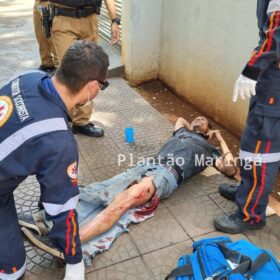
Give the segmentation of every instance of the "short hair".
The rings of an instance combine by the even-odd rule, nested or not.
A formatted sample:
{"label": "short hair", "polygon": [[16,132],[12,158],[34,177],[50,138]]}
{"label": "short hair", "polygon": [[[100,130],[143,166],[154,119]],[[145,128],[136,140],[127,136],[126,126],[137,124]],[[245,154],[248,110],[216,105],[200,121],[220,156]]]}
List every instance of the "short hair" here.
{"label": "short hair", "polygon": [[89,81],[96,80],[105,80],[107,76],[108,68],[109,64],[109,60],[108,56],[101,47],[96,44],[96,43],[83,40],[80,40],[73,43],[67,50],[63,57],[60,65],[57,70],[55,74],[56,78],[70,90],[74,94],[80,91]]}
{"label": "short hair", "polygon": [[211,121],[210,123],[209,119],[207,119],[208,125],[208,127],[211,131],[213,127]]}

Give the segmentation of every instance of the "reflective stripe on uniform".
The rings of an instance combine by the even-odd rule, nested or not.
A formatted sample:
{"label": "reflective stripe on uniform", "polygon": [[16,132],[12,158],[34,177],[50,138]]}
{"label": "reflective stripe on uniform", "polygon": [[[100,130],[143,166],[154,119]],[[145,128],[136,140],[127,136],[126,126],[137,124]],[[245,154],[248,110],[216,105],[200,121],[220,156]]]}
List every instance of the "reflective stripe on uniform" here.
{"label": "reflective stripe on uniform", "polygon": [[276,162],[280,161],[280,151],[279,153],[275,153],[259,154],[249,152],[240,150],[239,157],[242,159],[252,162],[269,163]]}
{"label": "reflective stripe on uniform", "polygon": [[[253,168],[253,176],[254,178],[253,185],[249,194],[248,195],[246,202],[243,209],[244,213],[245,216],[244,221],[248,221],[250,218],[248,211],[248,207],[251,200],[253,194],[257,186],[258,178],[257,173],[257,169],[256,164],[254,161]],[[255,150],[255,154],[252,155],[254,155],[258,154],[261,147],[262,141],[259,140],[257,143]],[[240,152],[240,158],[241,156],[241,150]]]}
{"label": "reflective stripe on uniform", "polygon": [[[267,164],[265,163],[262,165],[261,176],[260,186],[257,197],[254,204],[251,209],[251,214],[255,217],[257,222],[260,222],[261,218],[260,215],[256,215],[255,210],[255,209],[259,203],[261,197],[264,191],[265,185],[266,179],[265,181],[266,176],[266,172]],[[269,153],[271,146],[271,142],[269,141],[266,146],[265,151],[265,153]]]}
{"label": "reflective stripe on uniform", "polygon": [[26,269],[26,264],[27,266],[26,260],[24,264],[19,270],[18,270],[15,272],[11,274],[5,274],[4,272],[0,272],[0,279],[3,280],[16,280],[18,279],[25,273]]}
{"label": "reflective stripe on uniform", "polygon": [[0,163],[4,159],[23,144],[30,139],[36,136],[46,133],[54,132],[55,131],[68,130],[68,128],[64,118],[51,118],[53,119],[48,119],[30,124],[17,131],[0,143]]}
{"label": "reflective stripe on uniform", "polygon": [[280,12],[274,12],[270,17],[270,22],[268,31],[265,32],[265,33],[267,37],[265,41],[263,43],[259,51],[254,51],[249,63],[250,66],[253,66],[260,57],[264,55],[264,53],[269,52],[271,48],[273,40],[273,36],[275,31],[276,30],[279,23]]}
{"label": "reflective stripe on uniform", "polygon": [[79,199],[79,195],[75,195],[77,196],[70,198],[67,202],[63,204],[59,204],[47,203],[43,202],[43,207],[44,205],[45,210],[49,215],[54,216],[58,215],[59,214],[70,210],[75,209]]}

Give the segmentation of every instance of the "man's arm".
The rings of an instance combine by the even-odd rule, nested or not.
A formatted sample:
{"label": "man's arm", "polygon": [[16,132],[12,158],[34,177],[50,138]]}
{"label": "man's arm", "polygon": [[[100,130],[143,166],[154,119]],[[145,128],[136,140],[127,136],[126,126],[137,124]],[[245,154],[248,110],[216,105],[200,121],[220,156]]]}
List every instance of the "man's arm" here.
{"label": "man's arm", "polygon": [[[267,68],[272,64],[279,65],[280,59],[280,0],[270,0],[270,2],[268,3],[264,1],[258,1],[258,6],[257,10],[259,23],[259,30],[260,38],[259,45],[255,49],[250,60],[246,65],[241,74],[238,78],[235,84],[233,94],[233,102],[237,102],[239,95],[244,101],[246,97],[250,98],[252,95],[256,95],[256,83],[261,72]],[[265,19],[267,16],[267,20]]]}
{"label": "man's arm", "polygon": [[[108,11],[109,15],[111,19],[112,20],[116,18],[117,17],[116,12],[115,4],[115,0],[104,0],[106,7]],[[111,43],[114,44],[116,44],[119,40],[120,34],[119,25],[116,23],[112,23],[111,27],[112,35],[112,39]]]}
{"label": "man's arm", "polygon": [[181,117],[179,117],[176,122],[175,124],[174,131],[176,131],[181,128],[188,128],[186,129],[191,130],[191,126],[188,121]]}
{"label": "man's arm", "polygon": [[79,235],[78,216],[75,209],[79,198],[79,191],[77,183],[77,167],[78,155],[76,143],[74,139],[69,139],[69,135],[63,132],[58,132],[45,136],[40,143],[45,148],[39,158],[39,164],[36,173],[36,177],[40,184],[42,202],[46,212],[46,219],[52,222],[53,226],[48,236],[53,239],[55,244],[64,254],[65,260],[67,264],[79,264],[82,260],[82,253]]}
{"label": "man's arm", "polygon": [[214,167],[218,170],[224,174],[228,176],[233,176],[237,173],[237,169],[235,159],[233,155],[229,149],[219,130],[215,130],[210,132],[210,138],[215,135],[215,137],[219,143],[222,150],[223,156],[216,159],[215,165]]}
{"label": "man's arm", "polygon": [[[256,81],[261,71],[267,68],[272,62],[276,63],[279,62],[280,56],[280,0],[271,0],[268,6],[267,11],[262,11],[267,13],[268,18],[264,25],[264,26],[259,25],[260,31],[260,39],[259,44],[254,51],[250,60],[247,64],[242,73],[245,76],[251,79]],[[266,8],[265,7],[259,7],[259,9]]]}

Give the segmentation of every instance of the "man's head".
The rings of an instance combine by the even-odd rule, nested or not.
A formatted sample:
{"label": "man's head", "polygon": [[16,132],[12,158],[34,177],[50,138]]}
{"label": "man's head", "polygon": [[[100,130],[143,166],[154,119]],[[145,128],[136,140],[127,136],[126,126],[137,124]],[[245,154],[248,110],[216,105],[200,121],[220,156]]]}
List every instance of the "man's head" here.
{"label": "man's head", "polygon": [[77,41],[71,45],[66,52],[63,57],[60,65],[56,72],[55,77],[58,81],[66,87],[71,95],[76,98],[79,104],[83,104],[93,99],[98,93],[107,77],[109,62],[108,56],[101,47],[92,42],[84,41]]}
{"label": "man's head", "polygon": [[194,119],[191,124],[191,129],[197,132],[202,132],[200,133],[207,134],[212,128],[212,127],[209,121],[206,117],[200,116]]}

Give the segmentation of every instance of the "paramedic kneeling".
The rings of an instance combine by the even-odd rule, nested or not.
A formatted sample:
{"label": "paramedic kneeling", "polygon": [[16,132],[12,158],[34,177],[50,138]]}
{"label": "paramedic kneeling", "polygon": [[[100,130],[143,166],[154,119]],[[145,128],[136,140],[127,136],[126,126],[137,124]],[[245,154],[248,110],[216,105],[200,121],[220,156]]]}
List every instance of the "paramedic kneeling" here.
{"label": "paramedic kneeling", "polygon": [[82,256],[77,215],[75,208],[78,201],[79,193],[77,182],[77,174],[78,154],[76,142],[68,125],[68,112],[78,104],[83,105],[95,98],[99,91],[110,85],[106,80],[109,62],[107,54],[93,42],[77,41],[67,50],[53,79],[39,71],[29,71],[17,76],[0,88],[0,229],[0,279],[6,280],[13,279],[21,279],[26,269],[26,255],[20,230],[13,196],[13,192],[22,181],[29,175],[35,175],[40,184],[42,202],[46,212],[48,220],[52,221],[53,227],[49,236],[65,255],[66,269],[65,279],[84,279],[84,267]]}

